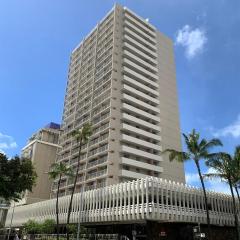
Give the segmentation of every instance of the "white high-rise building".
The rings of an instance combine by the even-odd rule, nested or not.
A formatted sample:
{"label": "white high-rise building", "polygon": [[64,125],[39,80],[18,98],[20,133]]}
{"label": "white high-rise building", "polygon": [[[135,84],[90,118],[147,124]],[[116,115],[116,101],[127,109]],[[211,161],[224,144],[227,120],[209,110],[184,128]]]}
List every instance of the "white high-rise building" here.
{"label": "white high-rise building", "polygon": [[[173,48],[172,41],[160,32],[146,20],[138,16],[128,9],[117,4],[107,15],[72,52],[71,57],[64,107],[62,129],[59,143],[62,147],[57,161],[62,161],[74,167],[77,165],[78,146],[71,133],[74,129],[79,128],[89,121],[92,125],[93,133],[88,144],[84,145],[82,149],[81,163],[76,191],[78,193],[84,184],[86,190],[100,187],[134,179],[149,176],[159,177],[185,183],[183,164],[175,162],[170,163],[167,156],[160,156],[161,151],[166,148],[181,149],[178,106]],[[64,177],[61,184],[60,196],[68,194],[73,185],[73,181]],[[56,183],[53,187],[53,198],[56,188]]]}

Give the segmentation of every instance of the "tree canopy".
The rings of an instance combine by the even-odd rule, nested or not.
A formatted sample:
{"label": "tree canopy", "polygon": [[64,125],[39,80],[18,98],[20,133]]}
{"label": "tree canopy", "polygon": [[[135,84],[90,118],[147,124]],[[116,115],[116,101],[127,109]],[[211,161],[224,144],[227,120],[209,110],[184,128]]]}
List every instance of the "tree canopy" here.
{"label": "tree canopy", "polygon": [[8,159],[6,155],[1,153],[0,154],[0,197],[6,200],[6,201],[10,201],[12,200],[17,201],[21,199],[22,197],[22,193],[27,190],[32,191],[32,188],[35,183],[37,175],[34,169],[34,167],[31,161],[31,160],[25,158],[21,158],[18,156],[16,156],[10,159]]}

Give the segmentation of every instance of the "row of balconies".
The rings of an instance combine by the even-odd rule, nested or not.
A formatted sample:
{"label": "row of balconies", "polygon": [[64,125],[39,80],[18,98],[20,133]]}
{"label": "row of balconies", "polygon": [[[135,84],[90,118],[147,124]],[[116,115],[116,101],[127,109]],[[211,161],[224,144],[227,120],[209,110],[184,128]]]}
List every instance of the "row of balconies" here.
{"label": "row of balconies", "polygon": [[107,65],[112,61],[112,55],[107,56],[101,63],[100,63],[96,65],[96,69],[95,73],[96,75],[100,73],[106,66]]}
{"label": "row of balconies", "polygon": [[126,66],[123,66],[123,72],[128,76],[134,79],[135,79],[141,83],[148,86],[154,90],[157,90],[158,88],[158,84],[152,80],[135,71],[136,70]]}
{"label": "row of balconies", "polygon": [[[131,133],[136,133],[142,136],[144,136],[150,138],[151,138],[157,141],[161,141],[161,136],[155,133],[152,133],[149,131],[144,130],[139,127],[136,127],[126,123],[123,123],[121,127],[121,129],[127,131]],[[137,122],[136,124],[138,124]]]}
{"label": "row of balconies", "polygon": [[101,126],[94,128],[93,127],[92,136],[93,136],[109,128],[110,127],[110,123],[108,122],[106,123]]}
{"label": "row of balconies", "polygon": [[148,94],[145,93],[140,90],[142,89],[139,89],[139,90],[126,84],[123,84],[123,90],[128,93],[132,95],[134,95],[138,98],[142,98],[140,99],[147,102],[151,102],[152,107],[153,106],[157,106],[159,105],[159,101],[158,98],[154,97],[152,97]]}
{"label": "row of balconies", "polygon": [[91,151],[88,152],[88,157],[91,157],[97,154],[105,151],[108,150],[108,143],[104,145],[91,150]]}
{"label": "row of balconies", "polygon": [[99,31],[101,31],[106,27],[110,25],[113,20],[113,12],[112,12],[109,14],[110,15],[105,18],[104,19],[99,25],[98,27]]}
{"label": "row of balconies", "polygon": [[155,44],[156,46],[156,41],[155,37],[153,37],[148,34],[147,34],[139,28],[136,28],[131,22],[126,19],[125,18],[124,24],[124,28],[129,28],[135,35],[139,40],[145,42],[145,44],[151,46],[151,48],[155,48],[156,50]]}
{"label": "row of balconies", "polygon": [[95,78],[99,79],[100,78],[103,76],[111,70],[112,70],[112,62],[109,62],[108,65],[105,66],[101,71],[100,73],[99,71],[99,73],[95,75]]}
{"label": "row of balconies", "polygon": [[122,157],[121,159],[121,163],[126,165],[131,166],[135,168],[138,168],[147,170],[161,173],[162,171],[163,173],[163,168],[159,166],[157,166],[153,164],[146,163],[142,161],[138,161],[130,158]]}
{"label": "row of balconies", "polygon": [[136,97],[130,96],[129,94],[123,93],[122,96],[123,96],[123,100],[126,102],[130,102],[132,106],[133,105],[137,106],[140,109],[147,111],[149,111],[149,110],[155,114],[159,114],[160,113],[160,109],[159,108],[139,99]]}
{"label": "row of balconies", "polygon": [[123,78],[123,82],[128,84],[128,85],[133,87],[133,88],[146,94],[153,98],[158,98],[159,94],[159,92],[149,87],[144,84],[140,83],[140,82],[133,79],[134,78],[129,77],[126,75],[124,75]]}
{"label": "row of balconies", "polygon": [[126,58],[123,58],[123,65],[128,67],[132,69],[134,69],[135,72],[140,73],[140,74],[148,79],[149,79],[156,82],[158,79],[158,75],[152,72],[151,69],[147,67],[143,67]]}
{"label": "row of balconies", "polygon": [[150,63],[149,63],[145,61],[141,58],[139,57],[127,50],[124,50],[123,52],[123,56],[134,62],[140,66],[142,66],[144,68],[150,69],[148,70],[151,71],[151,72],[156,74],[158,71],[158,69]]}
{"label": "row of balconies", "polygon": [[131,43],[125,42],[124,43],[123,49],[128,51],[135,55],[136,56],[140,58],[145,62],[150,64],[155,67],[157,66],[157,62],[155,58],[151,57],[144,52],[145,51],[139,50],[140,49],[133,46],[135,44]]}
{"label": "row of balconies", "polygon": [[109,133],[104,133],[104,134],[100,136],[93,139],[89,142],[89,146],[91,146],[99,143],[105,140],[109,137]]}
{"label": "row of balconies", "polygon": [[132,12],[128,9],[125,9],[125,17],[133,22],[140,28],[145,31],[145,32],[153,37],[157,36],[156,35],[154,27],[149,24],[149,23],[137,16]]}
{"label": "row of balconies", "polygon": [[96,178],[100,176],[102,176],[107,174],[107,167],[106,169],[92,173],[88,173],[86,177],[87,181],[89,179]]}
{"label": "row of balconies", "polygon": [[98,105],[98,107],[94,109],[92,113],[92,117],[94,117],[101,112],[102,112],[108,108],[110,107],[110,99],[108,99],[108,100],[102,103],[100,104],[102,105]]}
{"label": "row of balconies", "polygon": [[138,40],[136,40],[130,36],[125,33],[124,36],[124,40],[123,47],[126,48],[130,48],[130,46],[131,46],[151,58],[151,59],[156,61],[157,56],[156,52],[152,51],[148,48],[147,49],[146,45],[141,44]]}
{"label": "row of balconies", "polygon": [[106,41],[107,42],[111,39],[113,39],[113,28],[110,28],[112,29],[108,29],[110,30],[100,38],[98,38],[98,42],[97,49],[99,49],[106,45]]}
{"label": "row of balconies", "polygon": [[96,57],[96,62],[98,63],[102,62],[103,58],[104,59],[111,54],[112,54],[113,47],[112,46],[108,46],[110,47],[108,48],[103,52],[97,54]]}
{"label": "row of balconies", "polygon": [[112,68],[109,69],[109,70],[102,75],[97,77],[96,75],[95,78],[95,84],[104,80],[105,79],[109,80],[110,78],[111,80],[112,71],[111,73]]}
{"label": "row of balconies", "polygon": [[160,122],[160,118],[159,117],[145,111],[131,105],[132,104],[123,103],[122,105],[122,109],[129,114],[133,116],[141,119],[148,122],[158,124]]}
{"label": "row of balconies", "polygon": [[149,121],[142,120],[141,118],[137,117],[134,116],[128,113],[124,112],[123,114],[122,112],[122,117],[123,119],[128,121],[129,122],[134,124],[138,124],[139,126],[143,126],[143,127],[148,129],[157,131],[158,132],[160,131],[160,127],[157,125],[150,123],[149,122]]}
{"label": "row of balconies", "polygon": [[92,106],[94,108],[100,106],[100,104],[106,100],[111,96],[111,89],[108,89],[104,92],[100,94],[102,95],[97,96],[93,96],[95,97],[93,101]]}
{"label": "row of balconies", "polygon": [[88,161],[87,168],[89,168],[94,167],[101,164],[106,163],[108,158],[107,155],[104,156],[96,160],[89,162]]}
{"label": "row of balconies", "polygon": [[95,84],[94,89],[93,95],[96,96],[100,95],[102,93],[108,89],[111,88],[111,80],[110,80],[106,82],[105,82],[100,85],[99,84],[97,88]]}
{"label": "row of balconies", "polygon": [[99,45],[96,51],[96,56],[98,57],[103,54],[103,52],[109,51],[107,50],[113,46],[113,38],[108,38],[110,39],[100,46]]}
{"label": "row of balconies", "polygon": [[121,134],[121,139],[120,139],[122,142],[131,143],[137,146],[153,149],[157,151],[161,151],[162,148],[161,147],[159,144],[149,142],[149,141],[144,140],[139,137],[128,135],[132,133],[125,132]]}
{"label": "row of balconies", "polygon": [[121,150],[124,154],[124,152],[127,153],[142,157],[146,158],[147,159],[158,161],[162,161],[162,157],[158,154],[156,154],[150,153],[140,149],[135,148],[131,146],[122,145]]}
{"label": "row of balconies", "polygon": [[100,116],[92,120],[92,124],[94,125],[99,124],[103,121],[110,117],[110,112],[111,111],[107,112]]}

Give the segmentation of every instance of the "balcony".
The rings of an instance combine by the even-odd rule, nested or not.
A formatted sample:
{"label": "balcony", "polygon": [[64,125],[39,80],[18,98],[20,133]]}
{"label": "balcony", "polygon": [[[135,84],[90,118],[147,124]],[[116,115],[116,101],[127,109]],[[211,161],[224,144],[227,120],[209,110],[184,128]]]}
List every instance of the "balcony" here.
{"label": "balcony", "polygon": [[133,123],[135,124],[142,125],[144,127],[149,128],[155,130],[159,132],[160,131],[160,127],[157,125],[152,124],[139,118],[138,118],[126,113],[123,113],[122,116],[122,118],[128,120],[128,121]]}
{"label": "balcony", "polygon": [[126,134],[122,134],[121,140],[128,143],[132,143],[132,144],[145,147],[153,149],[157,151],[161,151],[162,147],[160,145],[154,144],[144,140],[131,136],[130,136]]}
{"label": "balcony", "polygon": [[133,24],[129,21],[125,20],[124,23],[126,27],[123,28],[125,29],[129,29],[132,35],[136,36],[140,41],[145,41],[143,42],[150,45],[151,43],[151,47],[155,45],[153,44],[156,44],[156,39],[138,28],[135,27],[134,24]]}
{"label": "balcony", "polygon": [[139,128],[137,128],[125,123],[122,124],[122,129],[132,133],[136,133],[143,136],[151,138],[157,141],[161,141],[161,136],[160,136],[156,134],[154,134],[148,131],[143,130]]}
{"label": "balcony", "polygon": [[[154,66],[157,66],[157,61],[152,57],[151,57],[143,52],[144,51],[141,51],[137,48],[136,48],[127,42],[124,42],[124,49],[125,49],[131,52],[137,56],[139,56],[141,58],[145,59],[145,61],[146,61]],[[126,35],[125,37],[128,39],[129,39]],[[156,55],[154,54],[153,54],[154,56]],[[145,47],[144,49],[146,50]]]}
{"label": "balcony", "polygon": [[139,115],[143,116],[144,120],[146,118],[153,120],[158,123],[160,122],[160,118],[149,113],[138,108],[134,107],[133,106],[126,103],[123,103],[122,106],[123,109],[128,111],[129,112],[133,113],[133,115]]}
{"label": "balcony", "polygon": [[123,53],[123,55],[140,66],[145,67],[143,68],[147,68],[156,73],[158,72],[158,69],[151,64],[143,60],[143,59],[132,53],[127,50],[124,50]]}
{"label": "balcony", "polygon": [[133,70],[126,66],[123,66],[123,70],[127,75],[131,75],[129,76],[131,77],[138,80],[139,81],[140,81],[147,85],[150,85],[154,88],[152,89],[157,89],[158,87],[158,83],[157,83],[150,79],[146,77],[141,74],[138,73],[134,70]]}
{"label": "balcony", "polygon": [[149,175],[146,175],[144,174],[131,171],[122,169],[120,172],[120,176],[123,177],[125,177],[133,179],[137,179],[149,177]]}
{"label": "balcony", "polygon": [[131,44],[133,47],[138,49],[145,54],[154,59],[158,58],[157,57],[157,56],[156,52],[153,51],[146,47],[146,46],[135,40],[131,37],[126,34],[124,34],[124,39],[126,42],[124,43],[124,47],[127,47],[127,45],[125,45],[127,42]]}
{"label": "balcony", "polygon": [[126,58],[123,58],[123,62],[124,66],[129,66],[127,67],[135,69],[135,71],[144,76],[153,80],[153,81],[157,81],[158,79],[158,75],[155,75],[157,74],[151,72],[151,69],[142,67],[141,66]]}
{"label": "balcony", "polygon": [[125,84],[124,83],[123,88],[124,90],[128,92],[132,95],[134,94],[135,95],[139,97],[143,98],[148,101],[150,101],[154,104],[160,105],[159,104],[159,100],[156,98],[154,98],[150,96],[149,95],[142,92],[138,90],[137,89]]}
{"label": "balcony", "polygon": [[163,168],[159,166],[154,165],[146,163],[132,159],[124,157],[121,158],[122,164],[123,164],[135,167],[140,168],[147,170],[153,171],[161,173],[163,172]]}
{"label": "balcony", "polygon": [[149,23],[144,22],[138,18],[137,19],[131,16],[131,15],[132,14],[127,11],[125,11],[125,15],[126,19],[128,19],[133,22],[140,28],[142,28],[142,29],[153,37],[156,37],[156,34],[153,28],[149,26]]}
{"label": "balcony", "polygon": [[125,75],[123,77],[123,81],[130,85],[134,85],[135,88],[138,89],[140,88],[142,92],[152,93],[150,94],[153,95],[157,97],[159,96],[159,92],[154,90],[151,88],[131,78]]}
{"label": "balcony", "polygon": [[145,151],[130,147],[123,145],[122,146],[122,150],[121,148],[122,152],[124,152],[129,153],[135,155],[146,158],[153,160],[159,161],[160,162],[162,161],[162,157],[161,156],[150,153],[149,153]]}
{"label": "balcony", "polygon": [[139,106],[140,109],[145,109],[150,110],[156,113],[160,113],[160,109],[147,103],[144,103],[146,102],[140,100],[125,93],[123,93],[123,100],[126,101],[133,103],[133,105],[135,105]]}
{"label": "balcony", "polygon": [[104,157],[99,159],[88,163],[87,167],[89,168],[94,167],[96,166],[107,162],[107,156]]}
{"label": "balcony", "polygon": [[87,176],[86,180],[87,178],[87,180],[90,179],[99,177],[107,174],[107,169],[106,169],[92,173],[88,173]]}

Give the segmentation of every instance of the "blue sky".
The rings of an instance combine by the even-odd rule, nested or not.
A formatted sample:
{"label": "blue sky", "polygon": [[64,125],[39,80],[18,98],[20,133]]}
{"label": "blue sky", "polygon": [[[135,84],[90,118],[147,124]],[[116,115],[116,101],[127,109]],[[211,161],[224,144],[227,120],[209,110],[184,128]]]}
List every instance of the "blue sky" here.
{"label": "blue sky", "polygon": [[[61,122],[61,118],[70,53],[81,40],[113,6],[114,1],[108,0],[93,0],[89,1],[67,0],[9,0],[0,2],[0,90],[0,149],[9,155],[18,154],[30,135],[50,121]],[[205,138],[220,137],[224,144],[223,150],[232,152],[235,146],[240,143],[240,81],[239,77],[240,65],[240,0],[229,1],[225,0],[181,0],[128,0],[118,2],[128,7],[144,18],[149,18],[150,22],[174,41],[181,125],[181,132],[188,132],[195,127]],[[189,183],[197,185],[194,165],[189,163],[185,166]],[[218,182],[214,182],[208,187],[218,190],[223,187]]]}

